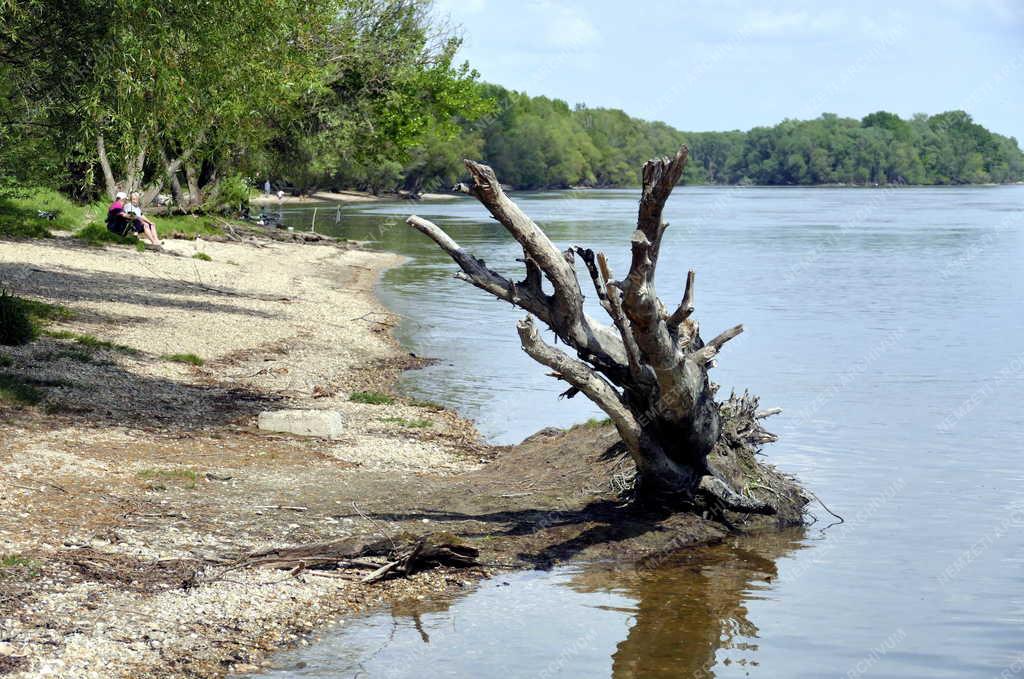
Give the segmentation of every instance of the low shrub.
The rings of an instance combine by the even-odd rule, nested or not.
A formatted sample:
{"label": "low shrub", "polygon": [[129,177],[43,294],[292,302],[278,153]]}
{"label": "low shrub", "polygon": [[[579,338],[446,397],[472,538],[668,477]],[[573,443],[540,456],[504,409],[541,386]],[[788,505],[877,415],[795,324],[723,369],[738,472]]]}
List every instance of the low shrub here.
{"label": "low shrub", "polygon": [[14,346],[27,344],[37,336],[37,328],[31,317],[28,307],[23,300],[10,294],[5,290],[0,290],[0,345]]}
{"label": "low shrub", "polygon": [[0,374],[0,401],[12,405],[36,405],[41,402],[44,397],[44,393],[40,390],[17,377],[9,374]]}

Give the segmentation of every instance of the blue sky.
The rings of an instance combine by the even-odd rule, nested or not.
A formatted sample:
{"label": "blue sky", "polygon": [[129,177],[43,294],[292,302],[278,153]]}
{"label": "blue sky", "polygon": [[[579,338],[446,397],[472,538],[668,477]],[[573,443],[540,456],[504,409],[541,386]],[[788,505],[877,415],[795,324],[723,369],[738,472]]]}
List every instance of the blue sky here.
{"label": "blue sky", "polygon": [[462,28],[463,54],[485,79],[532,95],[543,94],[575,103],[620,108],[637,117],[667,122],[683,130],[746,129],[791,118],[813,118],[826,111],[857,118],[882,108],[907,117],[916,112],[935,113],[952,109],[966,109],[981,124],[1024,143],[1024,0],[968,0],[820,2],[742,2],[730,0],[651,1],[571,0],[437,0],[437,12]]}

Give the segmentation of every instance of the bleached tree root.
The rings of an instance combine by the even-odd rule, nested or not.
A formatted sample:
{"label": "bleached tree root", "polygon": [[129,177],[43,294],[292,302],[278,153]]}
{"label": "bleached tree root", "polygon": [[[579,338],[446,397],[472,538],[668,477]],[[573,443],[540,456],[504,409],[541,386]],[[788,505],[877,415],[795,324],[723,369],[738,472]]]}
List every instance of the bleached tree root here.
{"label": "bleached tree root", "polygon": [[[722,435],[721,405],[714,398],[717,388],[707,376],[725,345],[743,332],[742,324],[729,328],[705,343],[694,318],[696,273],[689,271],[680,304],[670,314],[656,294],[655,275],[662,241],[668,225],[662,218],[665,203],[682,175],[688,152],[684,145],[673,158],[654,159],[644,164],[637,226],[630,239],[632,255],[628,273],[615,281],[604,254],[576,246],[563,251],[504,193],[491,167],[476,162],[464,161],[474,183],[467,188],[522,247],[523,280],[512,280],[487,267],[486,263],[465,250],[441,228],[422,217],[410,216],[407,223],[433,240],[462,270],[455,276],[529,313],[517,326],[523,350],[570,386],[562,395],[572,397],[581,393],[600,407],[613,422],[635,464],[638,496],[669,504],[710,505],[735,512],[769,514],[776,510],[772,502],[740,493],[710,468],[708,459]],[[612,323],[601,323],[584,312],[584,294],[575,266],[581,260],[599,302]],[[533,318],[546,325],[575,356],[543,341]],[[758,446],[774,438],[758,427],[750,426],[770,438],[745,441],[744,445]],[[553,291],[549,295],[542,286],[545,278]]]}

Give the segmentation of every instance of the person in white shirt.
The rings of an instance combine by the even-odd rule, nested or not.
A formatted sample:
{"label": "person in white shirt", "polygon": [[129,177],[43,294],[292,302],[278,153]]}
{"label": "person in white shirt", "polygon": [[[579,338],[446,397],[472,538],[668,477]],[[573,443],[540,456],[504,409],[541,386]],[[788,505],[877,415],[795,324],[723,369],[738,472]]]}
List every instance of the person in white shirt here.
{"label": "person in white shirt", "polygon": [[130,202],[124,206],[123,210],[125,214],[130,216],[135,222],[143,227],[143,232],[149,242],[155,246],[161,246],[155,226],[151,221],[142,216],[140,194],[137,192],[132,192],[130,196]]}

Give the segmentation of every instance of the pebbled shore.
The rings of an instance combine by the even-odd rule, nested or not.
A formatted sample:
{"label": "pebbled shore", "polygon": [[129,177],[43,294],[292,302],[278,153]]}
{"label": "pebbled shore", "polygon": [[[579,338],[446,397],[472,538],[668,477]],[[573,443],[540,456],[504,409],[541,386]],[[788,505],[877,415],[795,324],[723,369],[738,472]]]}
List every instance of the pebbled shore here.
{"label": "pebbled shore", "polygon": [[[219,677],[233,670],[254,670],[275,647],[302,642],[313,630],[384,602],[464,588],[475,574],[434,571],[370,587],[338,577],[204,566],[195,559],[280,545],[390,531],[387,524],[362,518],[341,488],[359,489],[365,478],[439,476],[478,467],[481,447],[470,425],[442,409],[407,404],[367,405],[347,400],[352,390],[386,390],[396,374],[411,364],[387,333],[392,318],[372,296],[379,272],[402,261],[397,256],[332,245],[166,241],[167,254],[86,247],[68,237],[50,241],[0,242],[0,278],[20,295],[67,306],[75,317],[49,328],[91,335],[121,347],[88,349],[71,340],[43,337],[25,348],[0,348],[12,365],[2,371],[44,385],[45,401],[31,408],[0,404],[0,554],[8,557],[0,571],[0,677]],[[327,408],[341,411],[347,424],[341,441],[321,441],[257,432],[255,413],[280,407]],[[172,362],[161,357],[188,352],[203,358],[202,367]],[[429,426],[410,430],[400,422],[429,420]],[[275,508],[304,505],[305,512]],[[190,259],[198,251],[213,261]]]}

